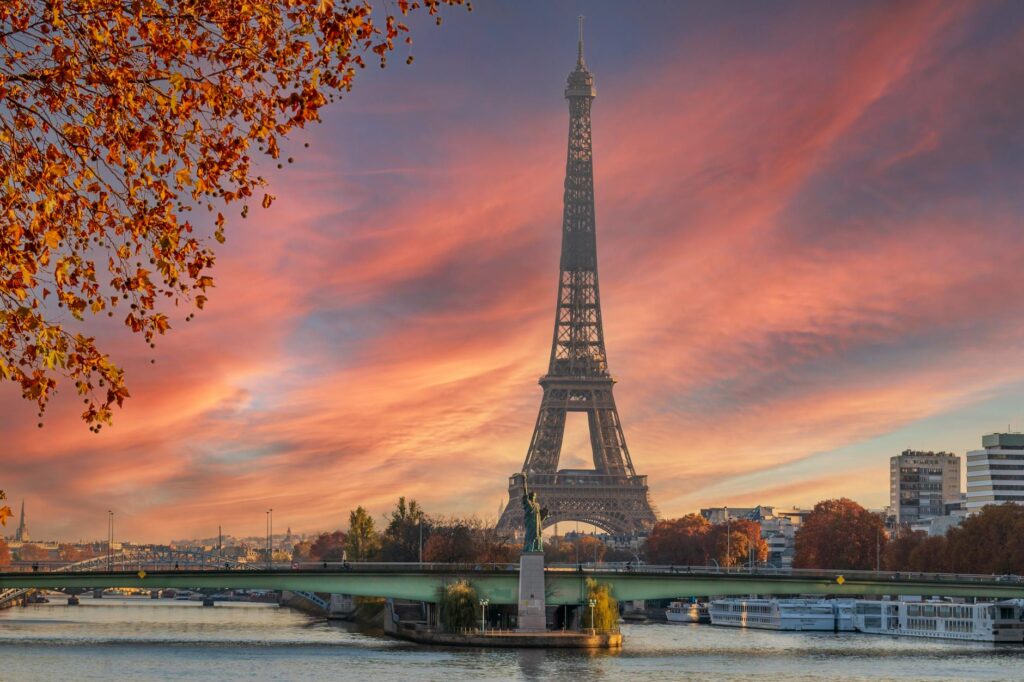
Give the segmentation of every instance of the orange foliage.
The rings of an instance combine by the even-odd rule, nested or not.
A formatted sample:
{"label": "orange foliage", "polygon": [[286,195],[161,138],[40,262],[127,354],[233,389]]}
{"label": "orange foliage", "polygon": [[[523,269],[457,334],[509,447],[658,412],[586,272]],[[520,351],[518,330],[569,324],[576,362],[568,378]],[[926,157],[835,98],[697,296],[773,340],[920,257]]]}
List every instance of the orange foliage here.
{"label": "orange foliage", "polygon": [[[12,511],[8,506],[4,505],[0,505],[0,525],[6,525],[7,518],[8,518],[12,515]],[[6,495],[4,491],[0,489],[0,500],[6,499]]]}
{"label": "orange foliage", "polygon": [[752,554],[755,561],[760,562],[766,560],[768,555],[768,545],[760,536],[760,524],[749,520],[733,520],[728,523],[712,524],[698,514],[692,513],[677,519],[667,520],[657,523],[648,537],[646,549],[648,561],[655,564],[708,565],[712,559],[722,566],[730,566],[746,563]]}
{"label": "orange foliage", "polygon": [[657,522],[648,537],[646,547],[647,558],[649,562],[656,564],[704,565],[708,563],[709,556],[705,540],[711,525],[706,519],[698,514],[691,513],[680,518]]}
{"label": "orange foliage", "polygon": [[11,555],[10,550],[6,542],[2,539],[0,539],[0,566],[6,566],[10,564],[11,559]]}
{"label": "orange foliage", "polygon": [[855,502],[846,498],[820,501],[795,534],[795,549],[793,567],[799,568],[848,569],[874,570],[879,559],[879,552],[884,552],[887,538],[882,517],[865,509]]}
{"label": "orange foliage", "polygon": [[[321,107],[349,90],[368,56],[382,64],[407,29],[396,17],[421,8],[434,15],[441,4],[463,4],[463,0],[397,0],[382,18],[361,0],[6,0],[0,6],[0,379],[19,383],[23,397],[37,403],[41,415],[61,375],[73,381],[86,406],[82,416],[94,431],[111,419],[111,408],[128,397],[123,373],[81,328],[86,315],[117,316],[150,344],[172,326],[168,312],[180,306],[202,308],[214,281],[208,272],[215,259],[209,236],[223,243],[226,205],[239,203],[242,218],[265,179],[252,173],[252,147],[276,160],[289,131],[318,120]],[[269,206],[274,197],[264,193],[259,204]]]}

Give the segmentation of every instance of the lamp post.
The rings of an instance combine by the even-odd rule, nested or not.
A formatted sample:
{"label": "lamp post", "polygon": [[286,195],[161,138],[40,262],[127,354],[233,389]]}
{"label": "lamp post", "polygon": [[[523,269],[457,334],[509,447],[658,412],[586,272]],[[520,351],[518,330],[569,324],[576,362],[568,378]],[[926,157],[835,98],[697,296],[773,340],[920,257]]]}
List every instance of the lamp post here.
{"label": "lamp post", "polygon": [[421,514],[417,522],[419,533],[419,545],[418,560],[421,565],[423,562],[423,519]]}
{"label": "lamp post", "polygon": [[728,509],[728,507],[725,507],[725,511],[727,527],[727,553],[725,559],[725,563],[728,571],[731,566],[731,521]]}
{"label": "lamp post", "polygon": [[267,549],[267,566],[268,570],[272,568],[272,507],[266,511]]}
{"label": "lamp post", "polygon": [[113,568],[113,553],[112,546],[114,534],[114,523],[112,510],[108,510],[108,533],[107,544],[108,572],[112,572]]}
{"label": "lamp post", "polygon": [[592,598],[588,600],[590,608],[591,616],[591,626],[592,634],[596,633],[596,625],[595,620],[594,611],[596,604],[596,600]]}
{"label": "lamp post", "polygon": [[479,603],[481,607],[481,632],[484,633],[486,632],[486,608],[489,603],[489,599],[480,599]]}

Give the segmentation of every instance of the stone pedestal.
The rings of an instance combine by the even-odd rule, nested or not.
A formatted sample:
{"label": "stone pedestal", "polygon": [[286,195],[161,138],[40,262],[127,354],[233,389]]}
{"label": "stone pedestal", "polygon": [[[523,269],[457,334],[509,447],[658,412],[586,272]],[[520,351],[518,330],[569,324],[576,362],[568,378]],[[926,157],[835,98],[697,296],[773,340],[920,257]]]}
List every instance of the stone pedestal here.
{"label": "stone pedestal", "polygon": [[520,558],[518,613],[518,631],[546,631],[544,559],[543,552],[524,552]]}

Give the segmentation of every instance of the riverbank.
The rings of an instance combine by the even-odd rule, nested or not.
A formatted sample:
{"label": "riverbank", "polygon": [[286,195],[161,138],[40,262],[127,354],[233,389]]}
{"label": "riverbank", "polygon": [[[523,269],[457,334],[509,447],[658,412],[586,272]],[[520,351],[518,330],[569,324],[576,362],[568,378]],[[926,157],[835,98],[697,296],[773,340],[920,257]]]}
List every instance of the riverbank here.
{"label": "riverbank", "polygon": [[622,649],[623,638],[621,633],[591,633],[584,631],[569,632],[559,631],[527,632],[500,630],[493,630],[485,632],[475,631],[460,633],[438,632],[420,623],[399,622],[391,627],[385,627],[385,632],[393,637],[421,644],[440,646],[507,648],[586,649]]}

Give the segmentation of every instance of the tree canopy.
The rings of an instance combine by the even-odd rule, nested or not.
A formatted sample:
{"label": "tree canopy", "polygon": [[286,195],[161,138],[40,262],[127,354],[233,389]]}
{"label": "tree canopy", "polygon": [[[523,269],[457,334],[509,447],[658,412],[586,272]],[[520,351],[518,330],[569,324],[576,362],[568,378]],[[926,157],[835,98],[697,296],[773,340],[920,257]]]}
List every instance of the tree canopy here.
{"label": "tree canopy", "polygon": [[345,548],[348,559],[354,561],[369,561],[378,559],[381,547],[380,537],[375,529],[373,519],[361,505],[350,512],[349,528],[345,536]]}
{"label": "tree canopy", "polygon": [[803,522],[795,535],[794,560],[792,565],[796,568],[850,569],[874,570],[880,559],[880,552],[884,551],[887,538],[882,517],[869,511],[850,499],[840,498],[820,501]]}
{"label": "tree canopy", "polygon": [[267,208],[275,198],[262,190],[267,181],[255,171],[254,153],[277,159],[289,133],[319,119],[321,108],[351,89],[358,72],[372,58],[383,66],[399,40],[410,41],[400,18],[417,9],[435,15],[441,5],[462,5],[464,0],[395,0],[380,15],[367,0],[6,0],[0,4],[0,379],[18,383],[24,398],[36,402],[41,416],[61,377],[73,383],[85,406],[82,416],[94,431],[111,420],[111,409],[129,396],[123,371],[97,346],[85,316],[115,317],[151,345],[178,320],[189,321],[213,288],[214,243],[225,241],[227,206],[236,205],[244,218],[252,200]]}
{"label": "tree canopy", "polygon": [[646,551],[649,562],[660,564],[707,565],[712,559],[722,566],[730,566],[742,564],[752,557],[756,561],[765,561],[768,555],[768,544],[761,538],[759,523],[739,518],[726,523],[712,524],[699,514],[692,513],[679,518],[660,521],[654,526],[647,540]]}

